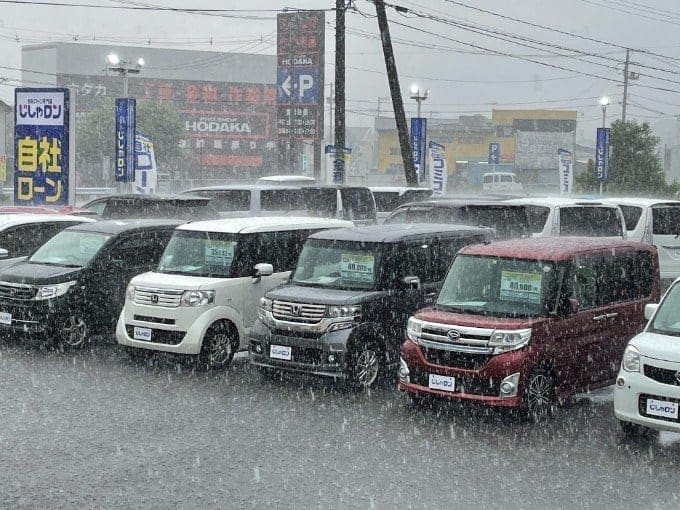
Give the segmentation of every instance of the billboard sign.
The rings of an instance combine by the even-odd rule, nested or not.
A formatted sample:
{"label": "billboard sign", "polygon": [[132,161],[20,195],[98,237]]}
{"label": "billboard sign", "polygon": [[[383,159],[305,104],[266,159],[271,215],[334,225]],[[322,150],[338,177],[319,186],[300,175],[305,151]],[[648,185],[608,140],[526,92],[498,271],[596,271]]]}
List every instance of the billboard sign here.
{"label": "billboard sign", "polygon": [[276,88],[277,110],[277,136],[281,139],[295,139],[318,140],[323,137],[324,89],[325,11],[301,11],[277,14],[277,84]]}
{"label": "billboard sign", "polygon": [[64,88],[17,88],[15,92],[15,122],[14,145],[15,155],[14,178],[14,205],[69,205],[70,164],[69,166],[70,105],[69,89]]}
{"label": "billboard sign", "polygon": [[501,156],[500,143],[498,142],[490,142],[488,149],[488,164],[499,164]]}
{"label": "billboard sign", "polygon": [[327,179],[330,184],[342,184],[345,182],[346,166],[351,157],[351,148],[345,148],[339,149],[332,145],[328,145],[325,147],[327,175]]}
{"label": "billboard sign", "polygon": [[609,145],[610,141],[610,132],[609,128],[598,128],[597,131],[595,165],[595,177],[598,182],[606,182],[608,179]]}
{"label": "billboard sign", "polygon": [[573,188],[573,181],[574,177],[573,166],[573,159],[571,151],[559,148],[558,150],[559,186],[561,194],[570,194]]}
{"label": "billboard sign", "polygon": [[415,169],[418,178],[418,182],[424,182],[426,179],[426,168],[425,164],[426,160],[426,126],[427,128],[426,119],[414,117],[415,118],[411,118],[411,131],[410,135]]}
{"label": "billboard sign", "polygon": [[448,171],[445,150],[444,146],[430,140],[429,145],[429,163],[431,179],[431,188],[433,191],[433,196],[443,196],[446,192]]}
{"label": "billboard sign", "polygon": [[135,178],[135,153],[136,113],[136,103],[135,99],[129,98],[116,99],[115,106],[115,182],[134,182]]}

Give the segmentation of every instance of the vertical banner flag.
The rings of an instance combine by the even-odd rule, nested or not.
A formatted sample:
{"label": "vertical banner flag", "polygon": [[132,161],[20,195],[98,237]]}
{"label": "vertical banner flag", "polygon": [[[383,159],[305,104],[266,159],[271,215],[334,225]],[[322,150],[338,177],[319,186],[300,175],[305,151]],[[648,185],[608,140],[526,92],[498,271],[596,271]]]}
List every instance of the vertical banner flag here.
{"label": "vertical banner flag", "polygon": [[14,178],[14,205],[69,205],[70,170],[69,159],[69,123],[70,103],[69,90],[65,88],[16,88],[15,93],[15,122],[14,145],[15,155]]}
{"label": "vertical banner flag", "polygon": [[610,128],[598,128],[597,131],[595,165],[595,177],[598,182],[606,182],[608,179],[608,166],[609,154],[610,132]]}
{"label": "vertical banner flag", "polygon": [[570,194],[573,188],[573,160],[571,152],[560,148],[558,150],[559,186],[561,194]]}
{"label": "vertical banner flag", "polygon": [[135,182],[135,155],[134,151],[135,147],[136,111],[136,101],[132,98],[120,98],[115,100],[115,182]]}
{"label": "vertical banner flag", "polygon": [[414,164],[417,176],[418,176],[418,182],[423,182],[426,180],[425,153],[427,145],[426,144],[426,119],[417,117],[413,117],[411,120],[411,145],[413,153]]}
{"label": "vertical banner flag", "polygon": [[135,184],[136,192],[140,194],[154,194],[157,190],[157,170],[154,147],[152,140],[141,133],[137,132],[135,138]]}
{"label": "vertical banner flag", "polygon": [[[7,176],[7,159],[5,154],[0,154],[0,181],[4,182],[6,180]],[[0,185],[2,184],[1,182]]]}
{"label": "vertical banner flag", "polygon": [[447,164],[444,146],[430,140],[429,145],[429,161],[431,180],[431,187],[433,191],[433,196],[441,196],[446,193],[447,181]]}
{"label": "vertical banner flag", "polygon": [[328,184],[343,184],[345,181],[345,172],[346,166],[351,157],[351,148],[345,148],[339,149],[332,145],[327,145],[325,148],[326,160],[326,170]]}

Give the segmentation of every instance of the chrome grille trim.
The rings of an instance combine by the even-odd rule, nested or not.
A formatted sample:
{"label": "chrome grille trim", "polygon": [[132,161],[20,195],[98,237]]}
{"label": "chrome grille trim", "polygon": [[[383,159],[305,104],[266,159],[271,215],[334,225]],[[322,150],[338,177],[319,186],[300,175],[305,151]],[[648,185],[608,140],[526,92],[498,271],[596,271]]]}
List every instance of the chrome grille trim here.
{"label": "chrome grille trim", "polygon": [[13,283],[9,282],[0,282],[0,299],[4,299],[22,301],[26,301],[33,300],[36,296],[38,287],[26,284]]}
{"label": "chrome grille trim", "polygon": [[[493,329],[433,323],[429,322],[423,322],[419,340],[421,345],[429,349],[438,349],[473,354],[491,354],[494,349],[489,344]],[[457,331],[460,335],[457,339],[453,340],[448,335],[451,330]]]}
{"label": "chrome grille trim", "polygon": [[[134,304],[172,308],[180,306],[181,298],[184,292],[183,290],[165,289],[160,289],[141,287],[136,287],[135,291]],[[157,300],[153,297],[157,295]]]}
{"label": "chrome grille trim", "polygon": [[[324,318],[326,310],[326,306],[322,305],[306,303],[298,303],[285,301],[275,300],[272,305],[272,312],[274,319],[293,323],[316,324],[320,322]],[[296,307],[298,311],[295,314]]]}

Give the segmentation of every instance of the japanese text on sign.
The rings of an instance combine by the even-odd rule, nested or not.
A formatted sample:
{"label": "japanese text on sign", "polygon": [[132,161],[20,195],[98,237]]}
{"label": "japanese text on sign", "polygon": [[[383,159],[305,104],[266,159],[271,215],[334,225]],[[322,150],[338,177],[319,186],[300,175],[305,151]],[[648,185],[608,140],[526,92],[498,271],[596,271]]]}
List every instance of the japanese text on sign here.
{"label": "japanese text on sign", "polygon": [[341,264],[340,271],[342,280],[355,282],[372,283],[374,276],[374,256],[371,254],[343,253],[341,256]]}
{"label": "japanese text on sign", "polygon": [[513,271],[501,271],[500,300],[517,301],[536,304],[541,303],[542,274],[517,272]]}
{"label": "japanese text on sign", "polygon": [[235,247],[237,243],[233,241],[229,241],[209,240],[205,246],[205,263],[211,265],[229,267],[234,259]]}

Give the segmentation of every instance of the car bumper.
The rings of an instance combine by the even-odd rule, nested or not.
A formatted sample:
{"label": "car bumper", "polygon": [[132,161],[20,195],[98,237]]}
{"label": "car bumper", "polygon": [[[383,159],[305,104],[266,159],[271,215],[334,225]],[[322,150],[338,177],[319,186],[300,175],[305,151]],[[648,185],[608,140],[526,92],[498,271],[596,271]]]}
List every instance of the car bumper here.
{"label": "car bumper", "polygon": [[[680,408],[680,386],[658,382],[640,373],[620,370],[614,392],[614,414],[618,420],[629,422],[659,430],[680,432],[680,418],[673,419],[665,417],[652,416],[647,413],[646,401],[650,398],[661,401],[667,401],[677,403]],[[655,365],[667,366],[670,370],[680,370],[680,364],[674,363],[655,362]]]}
{"label": "car bumper", "polygon": [[[251,363],[256,366],[294,372],[337,378],[345,378],[347,366],[347,342],[353,329],[349,328],[328,333],[300,336],[294,331],[271,330],[258,319],[251,329],[249,335],[249,346]],[[272,356],[272,346],[290,348],[290,359],[279,359]]]}
{"label": "car bumper", "polygon": [[0,336],[46,340],[58,333],[67,317],[71,315],[71,311],[65,300],[61,298],[55,298],[51,300],[37,301],[15,301],[7,300],[0,304],[0,312],[11,315],[10,323],[0,323]]}
{"label": "car bumper", "polygon": [[[408,339],[402,346],[401,355],[409,370],[408,378],[400,374],[398,386],[399,390],[415,395],[424,396],[428,395],[453,400],[474,402],[485,405],[501,407],[516,407],[522,404],[523,379],[526,372],[526,354],[521,350],[476,360],[469,357],[459,356],[460,364],[465,363],[469,368],[454,367],[455,361],[439,364],[429,361],[421,348]],[[501,396],[500,386],[505,377],[520,373],[516,386],[516,391],[507,396]],[[433,388],[430,383],[431,375],[453,378],[453,385],[451,391]]]}

